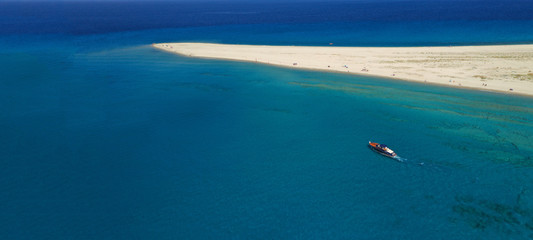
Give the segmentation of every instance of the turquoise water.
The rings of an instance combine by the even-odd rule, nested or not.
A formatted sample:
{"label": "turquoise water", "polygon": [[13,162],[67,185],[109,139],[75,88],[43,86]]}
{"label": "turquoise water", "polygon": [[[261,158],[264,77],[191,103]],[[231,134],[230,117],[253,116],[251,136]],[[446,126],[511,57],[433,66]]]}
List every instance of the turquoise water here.
{"label": "turquoise water", "polygon": [[[5,163],[1,175],[3,189],[10,197],[2,199],[2,213],[14,221],[1,227],[6,237],[22,236],[26,238],[67,236],[92,238],[104,235],[113,238],[133,233],[141,238],[231,238],[293,237],[300,238],[424,238],[428,236],[437,239],[514,236],[530,237],[533,220],[531,188],[533,99],[528,98],[329,73],[297,71],[260,65],[184,58],[157,51],[147,46],[70,55],[15,54],[3,66],[13,81],[3,81],[2,148]],[[408,162],[402,163],[376,155],[365,146],[368,140],[387,143]],[[14,226],[22,226],[31,230],[21,235]],[[34,66],[30,73],[16,66]]]}
{"label": "turquoise water", "polygon": [[[520,24],[503,30],[506,34],[492,34],[487,21],[471,22],[462,29],[466,35],[439,42],[438,32],[422,40],[423,32],[432,24],[411,22],[396,23],[421,34],[390,39],[386,36],[401,34],[385,27],[363,40],[352,36],[366,36],[370,30],[335,24],[286,24],[230,25],[142,30],[81,35],[57,34],[6,34],[0,38],[0,154],[2,166],[0,170],[0,238],[6,239],[429,239],[533,239],[533,139],[533,98],[341,74],[301,71],[256,64],[187,58],[158,51],[150,47],[150,42],[185,41],[318,45],[331,39],[351,45],[445,45],[450,42],[458,44],[532,41],[529,21],[513,20]],[[386,143],[407,161],[403,163],[378,155],[366,147],[369,140]],[[460,28],[461,24],[440,21],[443,36]],[[466,34],[469,28],[487,35],[483,40]],[[345,35],[341,34],[347,27],[351,30]],[[310,34],[325,31],[328,35]]]}

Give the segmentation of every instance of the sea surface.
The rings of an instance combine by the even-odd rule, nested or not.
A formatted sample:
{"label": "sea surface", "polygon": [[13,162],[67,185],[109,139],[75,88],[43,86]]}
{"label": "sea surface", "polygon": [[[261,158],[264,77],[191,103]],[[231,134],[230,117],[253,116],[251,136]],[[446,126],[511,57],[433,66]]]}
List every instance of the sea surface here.
{"label": "sea surface", "polygon": [[[533,98],[507,94],[460,89],[352,75],[295,70],[249,63],[187,58],[159,51],[149,45],[155,42],[202,42],[248,44],[334,46],[440,46],[533,43],[533,1],[379,1],[270,3],[222,2],[0,2],[0,239],[448,239],[533,239]],[[375,154],[367,146],[368,140],[385,143],[407,161],[401,162]]]}

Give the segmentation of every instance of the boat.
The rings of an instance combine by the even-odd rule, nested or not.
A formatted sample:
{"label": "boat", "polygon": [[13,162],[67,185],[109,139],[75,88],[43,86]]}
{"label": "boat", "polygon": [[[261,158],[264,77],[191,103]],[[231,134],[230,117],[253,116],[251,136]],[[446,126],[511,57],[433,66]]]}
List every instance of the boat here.
{"label": "boat", "polygon": [[373,150],[382,155],[392,158],[396,157],[397,155],[394,151],[387,147],[387,145],[377,143],[369,141],[369,147]]}

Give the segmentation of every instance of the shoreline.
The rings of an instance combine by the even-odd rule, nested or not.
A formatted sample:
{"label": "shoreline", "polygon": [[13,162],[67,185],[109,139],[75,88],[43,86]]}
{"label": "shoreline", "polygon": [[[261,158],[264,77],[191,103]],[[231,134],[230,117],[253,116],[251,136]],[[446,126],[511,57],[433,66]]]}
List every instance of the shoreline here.
{"label": "shoreline", "polygon": [[446,47],[343,47],[327,46],[323,47],[293,46],[241,45],[198,43],[153,43],[154,48],[188,57],[260,63],[293,69],[352,74],[362,76],[366,76],[452,87],[533,97],[533,45],[454,46]]}

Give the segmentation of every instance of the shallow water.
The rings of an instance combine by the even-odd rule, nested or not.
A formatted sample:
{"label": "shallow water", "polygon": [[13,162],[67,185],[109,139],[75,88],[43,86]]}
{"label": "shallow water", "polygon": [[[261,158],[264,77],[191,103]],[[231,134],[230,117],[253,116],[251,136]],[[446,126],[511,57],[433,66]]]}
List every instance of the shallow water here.
{"label": "shallow water", "polygon": [[[307,239],[342,238],[379,239],[528,239],[533,237],[533,177],[531,173],[533,150],[533,98],[459,89],[342,74],[300,71],[255,64],[186,58],[158,51],[147,45],[153,40],[196,40],[231,43],[236,37],[247,36],[245,43],[271,42],[276,45],[292,41],[314,45],[327,38],[304,38],[311,31],[321,31],[318,27],[299,32],[297,23],[280,36],[267,29],[279,26],[271,23],[255,28],[270,39],[251,35],[253,27],[225,26],[78,35],[6,35],[1,37],[0,66],[0,134],[0,192],[0,237],[7,239],[129,239],[133,238],[182,239],[235,238],[240,239],[289,238]],[[403,163],[378,155],[366,147],[369,140],[387,144],[407,161]],[[532,40],[513,34],[510,39]],[[229,35],[226,29],[242,29]],[[408,42],[423,44],[414,38]]]}

